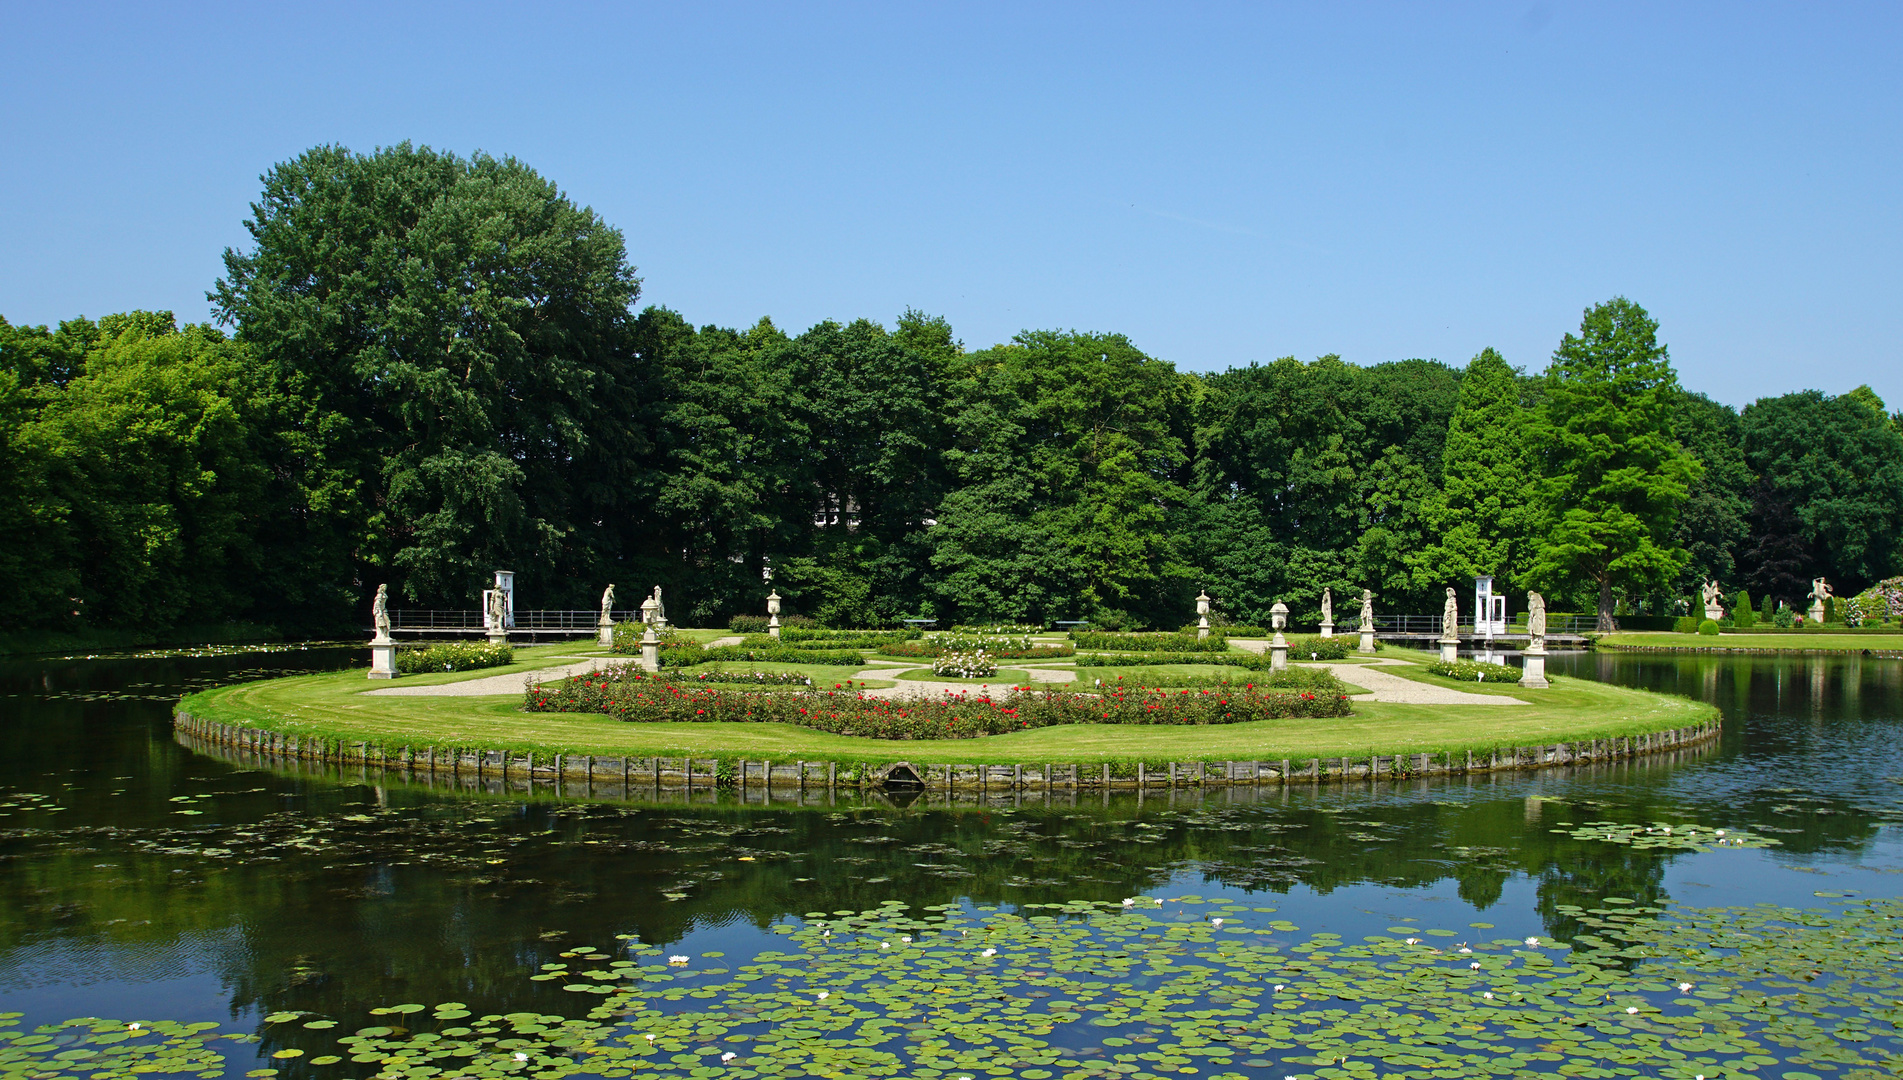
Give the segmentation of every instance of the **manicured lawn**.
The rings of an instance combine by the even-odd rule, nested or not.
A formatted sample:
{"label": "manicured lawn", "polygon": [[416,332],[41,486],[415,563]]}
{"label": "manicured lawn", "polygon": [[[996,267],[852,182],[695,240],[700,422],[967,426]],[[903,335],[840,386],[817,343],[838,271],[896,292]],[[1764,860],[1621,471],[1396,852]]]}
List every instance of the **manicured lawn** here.
{"label": "manicured lawn", "polygon": [[1599,637],[1599,643],[1604,645],[1666,648],[1760,650],[1770,652],[1790,650],[1829,651],[1903,650],[1903,632],[1892,634],[1835,634],[1827,632],[1794,632],[1786,634],[1722,634],[1712,636],[1658,632],[1623,632]]}
{"label": "manicured lawn", "polygon": [[1684,726],[1712,718],[1716,710],[1696,701],[1561,677],[1527,706],[1458,707],[1356,703],[1352,717],[1324,720],[1294,720],[1200,727],[1076,725],[959,741],[884,741],[837,735],[779,724],[632,724],[597,715],[524,713],[520,697],[365,697],[363,691],[377,687],[355,671],[246,683],[190,695],[180,709],[209,721],[402,747],[457,746],[599,755],[982,763],[1305,759],[1387,753],[1458,751],[1633,734]]}

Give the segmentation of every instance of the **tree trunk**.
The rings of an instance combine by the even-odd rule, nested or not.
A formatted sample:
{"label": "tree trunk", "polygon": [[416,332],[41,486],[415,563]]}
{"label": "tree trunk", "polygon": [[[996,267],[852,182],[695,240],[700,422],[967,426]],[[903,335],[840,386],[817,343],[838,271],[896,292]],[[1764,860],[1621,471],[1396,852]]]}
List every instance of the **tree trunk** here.
{"label": "tree trunk", "polygon": [[1596,630],[1603,633],[1617,630],[1613,615],[1614,605],[1612,589],[1609,576],[1601,579],[1597,611]]}

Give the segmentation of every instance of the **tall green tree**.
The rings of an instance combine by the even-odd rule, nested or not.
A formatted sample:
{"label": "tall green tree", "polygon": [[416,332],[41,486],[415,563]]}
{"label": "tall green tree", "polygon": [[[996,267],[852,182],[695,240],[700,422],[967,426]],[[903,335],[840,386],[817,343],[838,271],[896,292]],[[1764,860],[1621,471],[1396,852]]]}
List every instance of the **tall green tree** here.
{"label": "tall green tree", "polygon": [[1500,592],[1522,576],[1543,523],[1543,508],[1538,489],[1537,452],[1531,444],[1532,398],[1526,379],[1490,347],[1471,360],[1460,382],[1459,399],[1449,422],[1442,457],[1442,486],[1428,514],[1435,539],[1422,555],[1421,570],[1429,586],[1478,575],[1501,576]]}
{"label": "tall green tree", "polygon": [[1752,586],[1787,603],[1797,604],[1808,593],[1810,577],[1827,576],[1846,596],[1903,569],[1903,437],[1890,421],[1883,403],[1866,387],[1834,398],[1813,390],[1760,400],[1744,409],[1739,421],[1744,457],[1759,478],[1751,492],[1754,541],[1748,560]]}
{"label": "tall green tree", "polygon": [[1101,622],[1166,620],[1185,608],[1194,587],[1171,524],[1190,496],[1184,487],[1193,379],[1144,354],[1121,336],[1029,330],[1003,346],[964,355],[954,365],[949,389],[952,444],[945,457],[953,480],[931,538],[936,610],[959,617],[1045,620],[1085,617]]}
{"label": "tall green tree", "polygon": [[1680,509],[1674,533],[1674,543],[1688,552],[1687,563],[1671,590],[1675,596],[1694,597],[1705,578],[1736,584],[1740,551],[1748,536],[1749,491],[1755,477],[1743,454],[1739,416],[1735,409],[1689,391],[1681,396],[1673,428],[1675,436],[1701,463],[1704,472],[1689,485],[1687,500]]}
{"label": "tall green tree", "polygon": [[521,162],[479,155],[469,159],[404,144],[361,155],[336,146],[318,147],[270,169],[247,225],[252,247],[225,252],[225,273],[209,296],[220,319],[300,387],[313,405],[300,433],[307,453],[339,476],[308,514],[287,523],[288,539],[329,576],[366,590],[388,577],[411,599],[468,602],[493,567],[513,568],[541,598],[576,603],[593,596],[634,529],[625,500],[644,441],[628,331],[638,284],[619,233]]}
{"label": "tall green tree", "polygon": [[1638,304],[1620,296],[1585,310],[1579,334],[1566,334],[1547,371],[1540,433],[1546,477],[1543,489],[1554,522],[1536,546],[1525,574],[1531,587],[1551,592],[1584,584],[1596,593],[1599,629],[1612,630],[1616,589],[1656,588],[1675,578],[1690,556],[1672,537],[1676,518],[1703,466],[1673,436],[1673,422],[1680,391],[1665,346],[1657,341],[1657,323]]}

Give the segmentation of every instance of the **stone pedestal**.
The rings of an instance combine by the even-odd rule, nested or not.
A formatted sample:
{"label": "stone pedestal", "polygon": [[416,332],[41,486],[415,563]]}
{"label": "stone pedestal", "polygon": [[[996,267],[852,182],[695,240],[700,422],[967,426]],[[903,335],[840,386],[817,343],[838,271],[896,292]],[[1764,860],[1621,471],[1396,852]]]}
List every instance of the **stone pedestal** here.
{"label": "stone pedestal", "polygon": [[658,672],[660,667],[659,658],[659,642],[653,625],[649,624],[646,629],[641,640],[641,667],[650,672]]}
{"label": "stone pedestal", "polygon": [[1325,638],[1329,638],[1334,636],[1334,623],[1326,621],[1320,624],[1320,629],[1319,636]]}
{"label": "stone pedestal", "polygon": [[1451,638],[1444,636],[1438,641],[1440,652],[1440,661],[1447,663],[1456,662],[1459,643],[1458,637]]}
{"label": "stone pedestal", "polygon": [[1820,599],[1813,602],[1807,613],[1808,621],[1820,625],[1824,623],[1826,614],[1824,602]]}
{"label": "stone pedestal", "polygon": [[1545,675],[1545,663],[1547,654],[1543,647],[1537,644],[1524,652],[1524,671],[1518,685],[1528,688],[1549,688],[1550,684]]}
{"label": "stone pedestal", "polygon": [[609,619],[604,617],[598,625],[598,645],[610,648],[613,644],[613,622]]}
{"label": "stone pedestal", "polygon": [[371,679],[393,679],[400,676],[395,664],[396,643],[385,634],[378,634],[371,642],[372,657],[371,664],[367,677]]}
{"label": "stone pedestal", "polygon": [[1715,621],[1721,620],[1724,616],[1723,608],[1716,604],[1710,604],[1705,607],[1704,612],[1704,618]]}
{"label": "stone pedestal", "polygon": [[781,628],[778,615],[773,615],[769,617],[768,634],[776,639],[781,636]]}
{"label": "stone pedestal", "polygon": [[1270,644],[1271,671],[1279,671],[1287,669],[1289,646],[1283,634],[1278,631],[1274,636]]}
{"label": "stone pedestal", "polygon": [[1198,631],[1197,635],[1199,640],[1205,640],[1209,637],[1210,629],[1206,615],[1199,620]]}
{"label": "stone pedestal", "polygon": [[1359,631],[1359,639],[1358,652],[1371,653],[1376,651],[1375,632],[1371,629],[1364,628]]}
{"label": "stone pedestal", "polygon": [[492,627],[486,631],[487,641],[491,644],[506,644],[508,640],[508,634],[506,629],[498,627]]}

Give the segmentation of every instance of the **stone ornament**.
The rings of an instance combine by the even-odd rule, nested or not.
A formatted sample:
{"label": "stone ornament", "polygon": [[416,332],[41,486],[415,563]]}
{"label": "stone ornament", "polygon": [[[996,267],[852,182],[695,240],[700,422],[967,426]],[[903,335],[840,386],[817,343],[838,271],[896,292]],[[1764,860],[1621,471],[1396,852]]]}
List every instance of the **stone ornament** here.
{"label": "stone ornament", "polygon": [[1443,612],[1443,628],[1441,641],[1447,640],[1451,638],[1457,638],[1458,630],[1458,608],[1455,588],[1447,587],[1445,591],[1445,596]]}
{"label": "stone ornament", "polygon": [[1545,601],[1539,592],[1528,591],[1528,619],[1529,633],[1535,649],[1543,647],[1547,629],[1547,615]]}
{"label": "stone ornament", "polygon": [[1701,596],[1704,608],[1705,617],[1715,621],[1723,617],[1723,611],[1721,602],[1722,591],[1718,582],[1713,579],[1707,579],[1701,589]]}
{"label": "stone ornament", "polygon": [[1812,621],[1820,623],[1824,621],[1825,615],[1825,601],[1834,598],[1834,594],[1824,577],[1813,578],[1811,590],[1809,594],[1812,600],[1809,610],[1809,615]]}
{"label": "stone ornament", "polygon": [[1374,628],[1373,594],[1371,590],[1364,588],[1361,593],[1360,608],[1360,620],[1359,629],[1363,632],[1372,632]]}
{"label": "stone ornament", "polygon": [[387,639],[392,624],[388,610],[388,596],[387,583],[379,585],[373,600],[373,623],[378,639]]}

